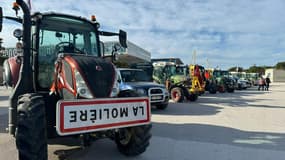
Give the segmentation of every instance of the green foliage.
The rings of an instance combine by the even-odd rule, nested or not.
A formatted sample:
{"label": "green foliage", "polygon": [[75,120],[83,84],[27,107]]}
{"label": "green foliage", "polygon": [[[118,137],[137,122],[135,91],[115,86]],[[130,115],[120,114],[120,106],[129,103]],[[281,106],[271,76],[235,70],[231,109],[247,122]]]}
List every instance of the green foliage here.
{"label": "green foliage", "polygon": [[[237,67],[232,67],[227,70],[232,72],[235,71],[233,72],[237,71]],[[238,67],[238,71],[241,72],[245,71],[244,70],[242,67]]]}
{"label": "green foliage", "polygon": [[265,71],[266,67],[257,66],[253,65],[255,66],[251,66],[247,71],[249,73],[265,73]]}
{"label": "green foliage", "polygon": [[278,62],[275,67],[277,69],[281,69],[285,70],[285,62]]}

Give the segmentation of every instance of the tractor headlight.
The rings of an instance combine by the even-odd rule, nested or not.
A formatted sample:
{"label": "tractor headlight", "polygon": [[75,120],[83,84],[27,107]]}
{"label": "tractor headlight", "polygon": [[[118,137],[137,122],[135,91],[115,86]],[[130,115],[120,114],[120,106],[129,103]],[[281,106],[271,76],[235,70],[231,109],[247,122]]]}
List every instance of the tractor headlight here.
{"label": "tractor headlight", "polygon": [[89,89],[86,85],[86,84],[81,75],[76,69],[74,72],[74,73],[76,81],[76,85],[77,93],[78,93],[80,97],[89,98],[93,98],[93,97]]}
{"label": "tractor headlight", "polygon": [[118,80],[117,73],[116,73],[113,87],[111,93],[110,97],[115,97],[119,94],[120,90],[119,89],[119,85]]}

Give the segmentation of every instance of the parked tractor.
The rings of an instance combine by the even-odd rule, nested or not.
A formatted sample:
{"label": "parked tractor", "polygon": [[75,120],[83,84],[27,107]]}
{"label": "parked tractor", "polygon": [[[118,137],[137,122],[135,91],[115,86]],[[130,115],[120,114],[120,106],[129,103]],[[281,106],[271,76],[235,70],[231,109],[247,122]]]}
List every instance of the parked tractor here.
{"label": "parked tractor", "polygon": [[214,75],[213,76],[213,71],[209,69],[206,69],[204,74],[205,76],[206,81],[205,84],[206,82],[205,87],[205,91],[207,91],[212,94],[216,94],[216,93],[218,89],[217,81]]}
{"label": "parked tractor", "polygon": [[226,92],[226,91],[230,93],[234,92],[235,88],[235,80],[231,78],[228,71],[218,70],[213,70],[213,74],[215,77],[217,81],[218,89],[219,92],[222,93]]}
{"label": "parked tractor", "polygon": [[199,65],[189,65],[190,74],[189,74],[192,81],[191,93],[192,92],[198,92],[199,95],[203,94],[205,91],[205,77],[204,73],[205,75],[205,70],[203,66]]}
{"label": "parked tractor", "polygon": [[174,62],[154,62],[153,64],[154,68],[154,72],[153,75],[154,81],[161,84],[165,84],[167,89],[169,90],[171,98],[174,102],[183,102],[185,98],[185,96],[188,100],[192,101],[196,101],[198,99],[199,91],[194,84],[197,81],[192,81],[189,76],[189,71],[188,66],[175,64]]}
{"label": "parked tractor", "polygon": [[[13,80],[10,84],[14,83],[14,87],[9,99],[9,123],[8,127],[9,133],[15,136],[17,149],[18,149],[19,160],[47,160],[47,139],[52,138],[69,136],[80,138],[83,146],[89,146],[93,140],[100,138],[110,138],[116,142],[118,150],[125,155],[132,156],[138,155],[144,152],[148,146],[151,135],[150,112],[150,106],[148,97],[139,97],[136,93],[127,90],[120,92],[119,91],[115,66],[102,57],[99,35],[108,36],[118,36],[122,46],[126,48],[126,32],[122,31],[118,33],[107,32],[99,30],[99,25],[94,16],[91,21],[81,17],[57,13],[36,13],[31,15],[27,4],[22,0],[17,0],[13,7],[17,14],[21,8],[24,17],[18,17],[3,16],[1,6],[0,9],[0,32],[2,28],[2,17],[22,24],[23,28],[15,31],[14,36],[22,41],[23,47],[23,54],[14,61],[8,61],[5,69],[9,75]],[[18,67],[20,70],[13,70]],[[17,80],[14,79],[18,76]]]}

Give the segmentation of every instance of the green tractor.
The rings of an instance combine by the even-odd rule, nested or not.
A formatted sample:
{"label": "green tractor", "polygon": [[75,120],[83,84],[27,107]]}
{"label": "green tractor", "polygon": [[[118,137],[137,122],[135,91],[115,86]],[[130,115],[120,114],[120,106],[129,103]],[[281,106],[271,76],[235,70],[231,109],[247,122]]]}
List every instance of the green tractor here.
{"label": "green tractor", "polygon": [[235,80],[230,77],[230,73],[228,71],[220,70],[214,70],[213,72],[213,76],[215,77],[217,82],[218,90],[221,93],[227,92],[231,93],[234,92],[235,88]]}
{"label": "green tractor", "polygon": [[196,90],[192,88],[192,81],[189,76],[189,73],[188,66],[184,65],[179,65],[173,62],[154,62],[153,64],[154,68],[153,77],[154,81],[160,84],[165,84],[167,89],[170,93],[171,99],[175,102],[183,102],[185,98],[185,97],[190,101],[196,101],[198,98],[199,92]]}

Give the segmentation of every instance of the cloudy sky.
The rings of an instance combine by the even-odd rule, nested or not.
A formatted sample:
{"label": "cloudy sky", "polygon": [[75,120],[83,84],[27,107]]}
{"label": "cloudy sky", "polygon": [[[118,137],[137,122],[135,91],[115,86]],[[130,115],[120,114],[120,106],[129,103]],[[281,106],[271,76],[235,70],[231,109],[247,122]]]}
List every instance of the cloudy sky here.
{"label": "cloudy sky", "polygon": [[[101,25],[101,30],[114,31],[121,29],[127,31],[129,40],[151,52],[153,58],[172,57],[181,58],[184,63],[188,64],[192,62],[192,54],[196,49],[196,63],[212,67],[219,67],[225,69],[235,66],[240,66],[246,68],[253,65],[261,66],[266,65],[272,66],[281,61],[285,61],[285,0],[60,0],[51,0],[47,1],[37,0],[31,0],[32,4],[32,11],[52,11],[73,14],[86,17],[95,14]],[[4,45],[8,46],[14,45],[11,31],[15,28],[15,24],[5,20],[5,25],[3,31],[0,35],[5,41]],[[4,15],[14,15],[11,7],[12,1],[5,0],[1,0],[0,5],[3,7]]]}

